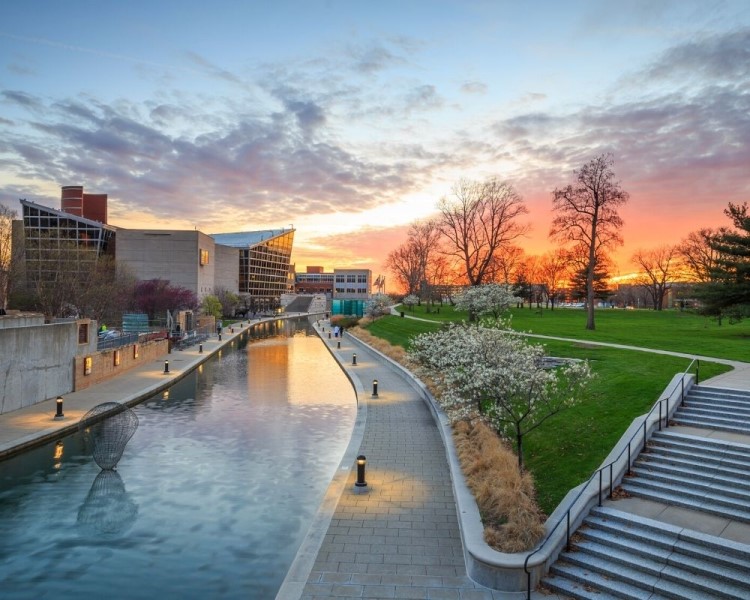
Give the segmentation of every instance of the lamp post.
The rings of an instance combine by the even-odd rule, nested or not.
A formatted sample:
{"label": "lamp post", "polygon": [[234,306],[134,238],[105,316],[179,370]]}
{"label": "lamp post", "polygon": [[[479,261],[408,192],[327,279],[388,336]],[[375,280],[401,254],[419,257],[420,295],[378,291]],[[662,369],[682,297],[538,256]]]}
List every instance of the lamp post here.
{"label": "lamp post", "polygon": [[63,408],[63,397],[59,395],[56,399],[56,413],[54,417],[55,421],[63,418],[64,417]]}
{"label": "lamp post", "polygon": [[372,383],[372,397],[378,398],[378,380],[374,379]]}
{"label": "lamp post", "polygon": [[170,361],[166,360],[164,362],[164,374],[168,374],[169,372],[169,362]]}
{"label": "lamp post", "polygon": [[365,475],[366,457],[363,455],[359,455],[356,460],[357,464],[357,479],[355,483],[355,487],[366,487]]}
{"label": "lamp post", "polygon": [[357,365],[357,356],[355,352],[352,357],[352,365]]}

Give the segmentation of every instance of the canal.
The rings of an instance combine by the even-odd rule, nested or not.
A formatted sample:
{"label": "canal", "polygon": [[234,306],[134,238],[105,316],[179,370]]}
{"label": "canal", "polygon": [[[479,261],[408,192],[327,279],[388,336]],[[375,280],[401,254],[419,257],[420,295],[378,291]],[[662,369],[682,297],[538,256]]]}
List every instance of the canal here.
{"label": "canal", "polygon": [[134,407],[140,425],[125,450],[116,471],[100,471],[79,434],[0,462],[0,597],[8,599],[105,597],[109,599],[198,598],[274,598],[347,446],[356,415],[356,399],[350,383],[306,319],[274,322],[256,330],[251,338],[221,352],[168,390]]}

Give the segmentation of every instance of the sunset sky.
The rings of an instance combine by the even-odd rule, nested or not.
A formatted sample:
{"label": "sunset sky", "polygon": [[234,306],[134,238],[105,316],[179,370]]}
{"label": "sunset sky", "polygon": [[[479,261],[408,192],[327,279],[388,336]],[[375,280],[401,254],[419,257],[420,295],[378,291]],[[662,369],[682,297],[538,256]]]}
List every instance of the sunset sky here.
{"label": "sunset sky", "polygon": [[184,228],[213,233],[295,226],[294,260],[301,271],[308,265],[369,268],[388,276],[383,263],[388,252],[404,241],[408,223],[434,215],[437,201],[459,180],[493,177],[511,182],[525,200],[532,230],[521,244],[530,255],[550,250],[551,191],[572,181],[574,169],[603,152],[613,153],[616,175],[632,198],[622,211],[624,246],[617,253],[618,273],[629,272],[632,252],[678,241],[700,227],[730,225],[723,212],[728,203],[750,201],[750,1],[633,0],[613,1],[296,1],[188,0],[111,2],[30,0],[0,3],[0,202],[20,211],[19,197],[58,208],[61,185],[83,185],[87,192],[109,194],[109,223],[124,227]]}

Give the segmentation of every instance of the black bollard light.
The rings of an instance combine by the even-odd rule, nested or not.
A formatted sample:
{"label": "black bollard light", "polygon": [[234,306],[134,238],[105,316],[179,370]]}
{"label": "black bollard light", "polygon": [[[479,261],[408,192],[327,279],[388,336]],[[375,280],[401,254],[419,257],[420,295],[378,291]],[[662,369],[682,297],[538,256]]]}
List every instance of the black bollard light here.
{"label": "black bollard light", "polygon": [[328,332],[328,339],[331,339],[331,334],[332,333]]}
{"label": "black bollard light", "polygon": [[170,361],[166,360],[164,362],[164,374],[168,374],[169,372],[169,362]]}
{"label": "black bollard light", "polygon": [[222,341],[221,333],[219,333],[218,336],[218,341]]}
{"label": "black bollard light", "polygon": [[201,342],[199,345],[199,353],[203,353],[203,345]]}
{"label": "black bollard light", "polygon": [[234,327],[231,327],[230,330],[231,333],[234,333]]}
{"label": "black bollard light", "polygon": [[365,478],[365,474],[366,458],[364,455],[359,455],[356,460],[357,464],[357,480],[355,484],[356,487],[366,487],[367,485]]}
{"label": "black bollard light", "polygon": [[357,365],[357,356],[355,352],[352,357],[352,365]]}
{"label": "black bollard light", "polygon": [[337,343],[337,348],[340,349],[341,347],[341,343],[339,340]]}
{"label": "black bollard light", "polygon": [[378,398],[378,380],[374,378],[372,385],[372,397]]}
{"label": "black bollard light", "polygon": [[64,417],[63,408],[63,397],[59,395],[56,399],[56,413],[54,417],[54,419],[61,419]]}

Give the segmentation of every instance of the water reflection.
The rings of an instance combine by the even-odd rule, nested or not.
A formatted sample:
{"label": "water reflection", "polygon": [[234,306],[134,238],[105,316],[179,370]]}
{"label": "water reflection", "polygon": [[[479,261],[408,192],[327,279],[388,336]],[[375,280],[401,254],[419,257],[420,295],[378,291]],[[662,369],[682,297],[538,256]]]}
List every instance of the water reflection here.
{"label": "water reflection", "polygon": [[101,471],[95,479],[84,502],[79,509],[77,520],[80,526],[91,527],[101,533],[110,534],[123,533],[135,522],[138,511],[138,506],[127,492],[121,477],[117,471],[107,469]]}
{"label": "water reflection", "polygon": [[[279,326],[275,323],[250,341],[239,341],[240,350],[224,352],[221,360],[212,359],[173,386],[167,399],[161,393],[134,408],[140,423],[116,469],[108,475],[100,473],[78,434],[0,463],[0,597],[73,599],[85,595],[119,598],[274,598],[349,439],[357,407],[351,385],[318,339],[308,335],[306,323]],[[291,339],[273,338],[271,332],[289,334]]]}

